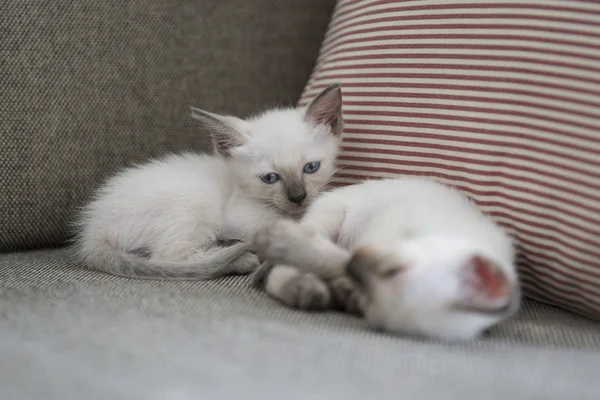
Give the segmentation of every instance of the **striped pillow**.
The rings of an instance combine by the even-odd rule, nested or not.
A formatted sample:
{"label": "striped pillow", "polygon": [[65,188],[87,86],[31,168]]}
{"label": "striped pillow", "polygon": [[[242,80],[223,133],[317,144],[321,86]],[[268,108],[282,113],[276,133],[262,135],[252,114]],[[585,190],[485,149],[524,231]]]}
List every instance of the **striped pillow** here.
{"label": "striped pillow", "polygon": [[342,83],[346,127],[338,177],[340,184],[349,184],[368,177],[396,177],[402,175],[425,175],[462,189],[512,234],[517,244],[519,269],[526,294],[589,316],[600,317],[600,1],[519,1],[509,0],[461,1],[439,0],[371,1],[339,0],[314,71],[300,101],[302,106],[333,81]]}

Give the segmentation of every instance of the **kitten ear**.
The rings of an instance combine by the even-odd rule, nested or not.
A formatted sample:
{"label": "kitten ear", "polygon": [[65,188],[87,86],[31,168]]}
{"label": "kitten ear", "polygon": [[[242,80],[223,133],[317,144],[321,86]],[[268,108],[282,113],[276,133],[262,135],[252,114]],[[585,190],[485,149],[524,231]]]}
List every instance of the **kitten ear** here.
{"label": "kitten ear", "polygon": [[201,122],[204,127],[209,130],[213,144],[217,152],[223,156],[229,156],[232,149],[244,145],[247,141],[249,129],[249,124],[244,120],[231,116],[224,116],[212,113],[197,108],[191,107],[192,118]]}
{"label": "kitten ear", "polygon": [[512,286],[507,276],[500,267],[493,262],[479,255],[473,255],[463,267],[463,274],[462,278],[465,289],[459,302],[461,306],[470,309],[486,312],[491,312],[496,311],[506,305],[511,296]]}
{"label": "kitten ear", "polygon": [[333,135],[340,135],[343,130],[342,105],[342,99],[341,88],[339,84],[333,84],[328,87],[316,97],[306,110],[305,121],[315,124],[324,124],[330,127]]}

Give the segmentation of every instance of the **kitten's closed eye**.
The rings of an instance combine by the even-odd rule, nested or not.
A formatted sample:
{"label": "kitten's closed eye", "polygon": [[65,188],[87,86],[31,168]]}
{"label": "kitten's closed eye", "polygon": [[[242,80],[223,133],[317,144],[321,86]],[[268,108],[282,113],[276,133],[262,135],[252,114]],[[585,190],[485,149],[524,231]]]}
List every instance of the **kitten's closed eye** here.
{"label": "kitten's closed eye", "polygon": [[312,161],[314,162],[310,162],[304,165],[303,170],[304,173],[310,174],[314,173],[318,170],[319,170],[321,163],[318,161]]}
{"label": "kitten's closed eye", "polygon": [[278,174],[274,173],[268,173],[260,176],[260,179],[265,183],[269,184],[273,184],[277,182],[280,178]]}

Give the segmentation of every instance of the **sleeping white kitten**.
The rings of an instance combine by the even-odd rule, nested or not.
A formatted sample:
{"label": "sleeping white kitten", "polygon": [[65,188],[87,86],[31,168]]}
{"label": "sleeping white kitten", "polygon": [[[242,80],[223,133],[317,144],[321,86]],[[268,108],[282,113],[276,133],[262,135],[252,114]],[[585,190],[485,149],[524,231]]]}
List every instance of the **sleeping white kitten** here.
{"label": "sleeping white kitten", "polygon": [[215,149],[215,155],[199,154],[172,155],[121,171],[110,179],[99,189],[94,200],[86,206],[77,224],[76,250],[86,265],[94,269],[122,276],[165,279],[206,279],[232,273],[249,273],[259,265],[248,241],[257,229],[278,217],[299,217],[332,177],[343,124],[341,110],[342,102],[340,85],[333,85],[326,89],[305,109],[275,109],[246,120],[193,109],[193,116],[209,129]]}
{"label": "sleeping white kitten", "polygon": [[273,296],[289,306],[307,309],[321,309],[334,306],[336,301],[342,308],[363,314],[370,325],[379,329],[448,340],[475,338],[488,328],[514,314],[520,304],[520,289],[513,260],[514,256],[511,240],[507,234],[463,195],[453,189],[423,178],[402,178],[367,182],[334,190],[323,195],[311,205],[300,222],[281,220],[260,230],[254,240],[258,257],[276,266],[261,268],[253,277]]}

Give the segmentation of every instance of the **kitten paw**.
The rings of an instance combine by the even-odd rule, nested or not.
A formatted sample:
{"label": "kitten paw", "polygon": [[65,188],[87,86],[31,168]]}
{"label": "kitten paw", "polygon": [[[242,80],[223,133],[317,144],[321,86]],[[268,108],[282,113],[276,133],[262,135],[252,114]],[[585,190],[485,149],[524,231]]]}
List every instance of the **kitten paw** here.
{"label": "kitten paw", "polygon": [[313,274],[301,274],[287,281],[282,288],[280,300],[289,307],[305,310],[324,310],[330,307],[331,301],[331,293],[327,285]]}
{"label": "kitten paw", "polygon": [[260,264],[258,257],[254,254],[250,252],[247,252],[238,257],[231,265],[233,273],[241,275],[245,275],[249,274],[253,272],[257,269]]}
{"label": "kitten paw", "polygon": [[347,313],[358,315],[363,315],[363,311],[366,304],[366,299],[363,294],[350,279],[349,277],[345,276],[333,280],[330,284],[330,287],[337,306]]}
{"label": "kitten paw", "polygon": [[251,285],[256,288],[261,289],[265,286],[267,278],[275,265],[265,262],[260,265],[253,273],[251,277]]}
{"label": "kitten paw", "polygon": [[254,246],[256,253],[261,260],[268,261],[277,264],[289,264],[290,258],[294,258],[294,252],[301,248],[306,247],[302,245],[308,238],[306,233],[298,223],[290,220],[279,220],[256,233],[254,237]]}

